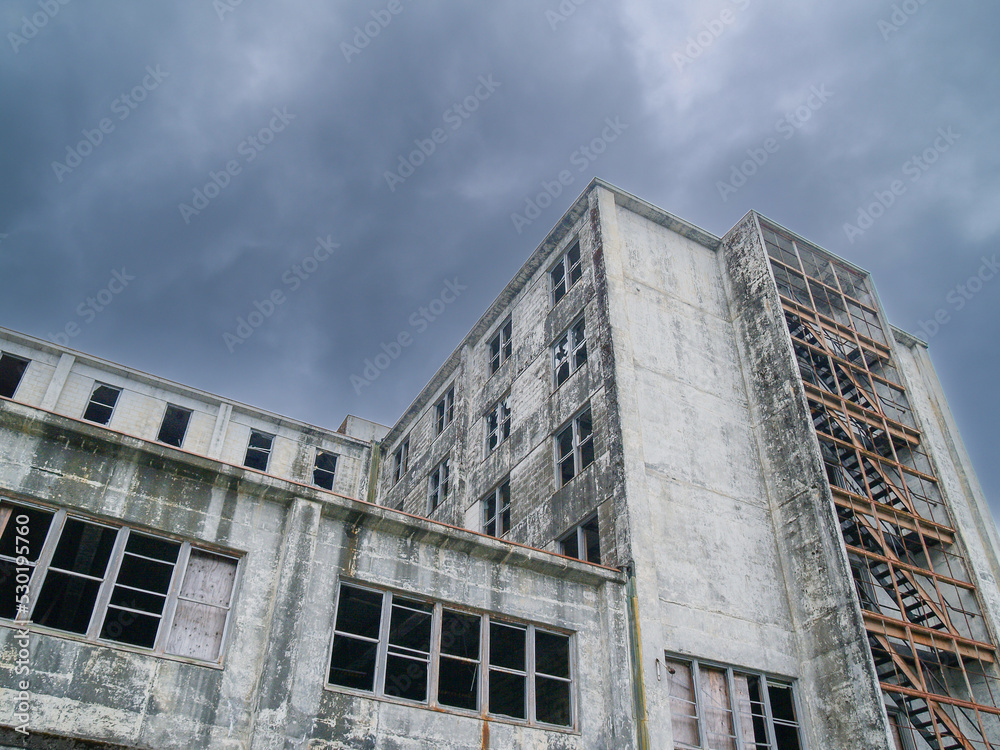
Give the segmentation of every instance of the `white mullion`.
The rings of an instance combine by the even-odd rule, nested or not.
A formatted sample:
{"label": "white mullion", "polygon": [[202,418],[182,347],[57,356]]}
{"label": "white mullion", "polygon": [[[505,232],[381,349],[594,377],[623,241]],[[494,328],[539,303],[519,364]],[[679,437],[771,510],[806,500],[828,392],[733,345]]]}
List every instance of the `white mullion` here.
{"label": "white mullion", "polygon": [[691,661],[692,682],[696,715],[696,720],[698,731],[699,745],[704,747],[707,741],[707,736],[704,718],[704,707],[701,700],[700,677],[700,670],[698,661],[693,659]]}
{"label": "white mullion", "polygon": [[490,632],[491,623],[489,614],[484,614],[481,619],[480,648],[480,661],[481,667],[479,713],[484,717],[488,715],[490,708],[488,699],[489,693],[489,676],[491,667],[489,658]]}
{"label": "white mullion", "polygon": [[[65,509],[59,509],[54,514],[40,554],[35,563],[35,570],[29,582],[29,601],[28,605],[29,619],[33,611],[39,594],[48,570],[67,518],[67,513]],[[18,618],[19,622],[26,622],[31,620]]]}
{"label": "white mullion", "polygon": [[[118,527],[115,540],[109,561],[95,601],[86,635],[88,639],[97,640],[99,636],[113,588],[122,563],[124,548],[130,531],[129,527]],[[66,571],[72,575],[77,574]]]}
{"label": "white mullion", "polygon": [[[736,740],[736,746],[738,750],[746,750],[743,740],[743,735],[741,729],[741,725],[739,708],[736,697],[734,672],[732,668],[726,667],[726,678],[730,709],[733,717],[732,725]],[[748,688],[748,701],[749,699],[749,686]]]}
{"label": "white mullion", "polygon": [[777,742],[775,733],[773,716],[770,703],[770,685],[765,675],[760,675],[764,708],[766,728],[768,736],[768,743],[771,748],[777,749]]}
{"label": "white mullion", "polygon": [[537,724],[537,719],[535,713],[536,706],[534,698],[535,690],[535,625],[529,625],[525,630],[526,650],[525,668],[526,670],[526,687],[525,694],[527,703],[525,715],[530,724]]}
{"label": "white mullion", "polygon": [[431,636],[428,657],[427,706],[437,706],[439,671],[441,656],[440,652],[441,632],[443,620],[443,610],[441,602],[435,602],[432,609]]}
{"label": "white mullion", "polygon": [[393,595],[389,592],[382,591],[382,616],[376,654],[376,670],[374,688],[375,696],[385,696],[384,682],[385,678],[389,637]]}
{"label": "white mullion", "polygon": [[187,569],[190,557],[191,546],[190,542],[183,542],[174,565],[172,576],[163,610],[161,625],[154,643],[154,651],[164,652],[172,629],[178,600],[183,581],[187,573]]}

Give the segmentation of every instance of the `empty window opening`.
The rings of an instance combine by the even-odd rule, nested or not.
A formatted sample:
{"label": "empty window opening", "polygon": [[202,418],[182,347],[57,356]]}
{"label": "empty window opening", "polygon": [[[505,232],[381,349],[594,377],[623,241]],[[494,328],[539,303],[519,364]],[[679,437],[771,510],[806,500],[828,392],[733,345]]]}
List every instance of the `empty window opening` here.
{"label": "empty window opening", "polygon": [[409,441],[407,438],[397,449],[394,454],[393,465],[393,483],[398,482],[406,472],[408,468],[409,446]]}
{"label": "empty window opening", "polygon": [[274,439],[274,435],[269,434],[256,430],[252,430],[250,436],[244,462],[244,466],[261,471],[266,471]]}
{"label": "empty window opening", "polygon": [[486,427],[487,431],[486,448],[487,454],[491,453],[502,442],[510,436],[511,416],[510,399],[509,394],[498,401],[486,416]]}
{"label": "empty window opening", "polygon": [[441,434],[444,430],[454,419],[454,388],[452,387],[438,403],[435,408],[435,435]]}
{"label": "empty window opening", "polygon": [[0,396],[8,398],[13,398],[15,393],[28,366],[29,360],[23,359],[3,352],[0,356]]}
{"label": "empty window opening", "polygon": [[560,259],[550,272],[553,305],[559,301],[573,284],[581,278],[582,274],[581,255],[578,239]]}
{"label": "empty window opening", "polygon": [[585,320],[581,317],[557,342],[552,348],[556,388],[564,382],[587,361],[587,349]]}
{"label": "empty window opening", "polygon": [[496,333],[490,342],[490,370],[491,374],[496,373],[500,366],[512,355],[512,320],[508,319]]}
{"label": "empty window opening", "polygon": [[677,747],[700,749],[728,748],[732,750],[756,750],[763,747],[778,750],[800,750],[799,725],[796,718],[791,684],[769,679],[760,674],[739,671],[727,666],[702,664],[697,661],[666,656],[665,663],[668,675],[669,694],[674,741]]}
{"label": "empty window opening", "polygon": [[109,423],[122,389],[98,383],[94,388],[82,419],[105,425]]}
{"label": "empty window opening", "polygon": [[383,593],[341,584],[339,593],[329,677],[330,684],[370,692],[374,690],[377,655],[381,634]]}
{"label": "empty window opening", "polygon": [[572,703],[569,640],[567,636],[535,629],[535,670],[535,713],[537,721],[544,723],[563,726],[572,725]]}
{"label": "empty window opening", "polygon": [[490,628],[489,713],[520,719],[527,719],[527,627],[500,622],[492,622]]}
{"label": "empty window opening", "polygon": [[508,478],[483,498],[484,533],[496,537],[503,537],[510,531],[511,525],[510,494],[510,482]]}
{"label": "empty window opening", "polygon": [[438,689],[438,703],[449,707],[474,711],[479,709],[479,692],[481,617],[474,615],[443,609],[442,614]]}
{"label": "empty window opening", "polygon": [[562,553],[567,556],[593,563],[600,564],[601,557],[598,520],[596,515],[585,522],[574,528],[560,540]]}
{"label": "empty window opening", "polygon": [[318,450],[316,453],[313,475],[313,483],[317,486],[329,490],[333,490],[337,460],[338,456],[334,453]]}
{"label": "empty window opening", "polygon": [[[0,617],[11,619],[28,615],[28,586],[34,577],[39,557],[54,515],[51,511],[27,506],[13,506],[4,502],[0,504]],[[17,570],[26,567],[27,571]]]}
{"label": "empty window opening", "polygon": [[594,458],[591,411],[588,407],[563,428],[556,436],[557,463],[560,486],[564,486],[593,462]]}
{"label": "empty window opening", "polygon": [[430,666],[433,605],[425,602],[394,596],[392,601],[386,661],[384,691],[385,695],[422,703],[427,702]]}
{"label": "empty window opening", "polygon": [[447,497],[449,492],[450,478],[450,458],[446,458],[434,469],[429,478],[429,487],[428,491],[429,497],[429,512],[434,511]]}
{"label": "empty window opening", "polygon": [[168,404],[166,408],[157,439],[160,442],[176,447],[181,447],[193,411],[174,405]]}

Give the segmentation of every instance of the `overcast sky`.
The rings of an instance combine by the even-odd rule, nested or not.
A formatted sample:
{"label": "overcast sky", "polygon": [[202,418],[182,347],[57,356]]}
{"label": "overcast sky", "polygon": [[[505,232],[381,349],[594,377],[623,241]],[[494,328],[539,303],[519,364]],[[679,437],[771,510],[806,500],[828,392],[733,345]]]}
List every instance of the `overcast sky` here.
{"label": "overcast sky", "polygon": [[[492,3],[189,0],[165,3],[4,0],[0,19],[0,324],[279,413],[335,429],[347,412],[391,425],[591,178],[597,175],[720,236],[752,208],[872,272],[891,322],[930,340],[933,358],[994,511],[1000,508],[1000,464],[997,460],[1000,282],[990,280],[958,289],[1000,250],[1000,53],[996,43],[1000,6],[979,0],[843,0],[837,3],[629,0],[539,0]],[[530,223],[511,220],[561,170],[571,171],[573,183]],[[379,378],[359,387],[366,363],[403,330],[415,339]],[[461,292],[432,322],[421,313],[451,281]],[[608,118],[618,125],[602,154],[577,151],[604,132]],[[878,193],[887,207],[858,218]]]}

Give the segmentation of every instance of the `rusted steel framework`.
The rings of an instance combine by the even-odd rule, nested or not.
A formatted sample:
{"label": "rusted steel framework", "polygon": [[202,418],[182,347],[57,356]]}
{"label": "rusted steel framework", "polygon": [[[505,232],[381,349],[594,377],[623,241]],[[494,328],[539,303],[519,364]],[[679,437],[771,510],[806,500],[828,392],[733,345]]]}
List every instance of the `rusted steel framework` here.
{"label": "rusted steel framework", "polygon": [[981,604],[948,509],[926,452],[866,277],[813,246],[763,222],[761,226],[821,450],[883,695],[899,747],[903,750],[1000,750],[1000,687],[996,668],[997,650],[984,619]]}

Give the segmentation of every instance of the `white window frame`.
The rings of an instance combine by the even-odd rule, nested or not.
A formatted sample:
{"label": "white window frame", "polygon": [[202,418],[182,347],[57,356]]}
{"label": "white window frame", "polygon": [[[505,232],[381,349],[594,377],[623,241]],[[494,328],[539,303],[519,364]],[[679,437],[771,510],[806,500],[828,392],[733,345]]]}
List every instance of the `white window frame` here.
{"label": "white window frame", "polygon": [[[498,372],[503,365],[512,355],[512,341],[513,335],[512,318],[508,316],[491,337],[488,344],[488,355],[490,366],[490,376]],[[496,354],[493,353],[496,347]]]}
{"label": "white window frame", "polygon": [[452,479],[451,474],[450,455],[438,463],[428,477],[428,515],[442,505],[447,499],[450,492]]}
{"label": "white window frame", "polygon": [[[333,490],[336,481],[337,467],[341,455],[327,449],[317,448],[314,457],[312,479],[312,484],[323,489]],[[332,470],[319,467],[318,463],[322,455],[333,457],[333,463],[334,467]],[[330,488],[325,488],[316,481],[316,475],[318,471],[329,475],[330,479]]]}
{"label": "white window frame", "polygon": [[[796,681],[751,669],[746,669],[727,664],[694,658],[690,656],[665,652],[665,662],[684,662],[690,665],[695,702],[696,720],[699,737],[699,745],[692,745],[675,741],[675,748],[686,750],[702,750],[708,747],[704,707],[701,702],[701,683],[700,668],[725,671],[727,691],[737,750],[754,750],[744,742],[741,723],[742,717],[734,686],[734,673],[757,678],[762,689],[761,699],[767,732],[767,747],[771,750],[785,750],[776,746],[775,721],[771,707],[770,692],[771,686],[786,688],[790,691],[795,719],[794,725],[800,750],[806,750],[802,727],[803,714],[800,706]],[[669,673],[667,677],[668,702],[671,715],[673,711],[673,697],[669,695]],[[778,722],[784,726],[793,726],[786,723]]]}
{"label": "white window frame", "polygon": [[408,471],[409,451],[409,437],[406,437],[399,445],[393,454],[393,485],[399,482]]}
{"label": "white window frame", "polygon": [[[511,495],[510,479],[509,475],[482,498],[482,513],[483,533],[496,538],[505,538],[510,531],[512,525],[510,519],[510,511],[512,503]],[[493,523],[495,532],[500,532],[505,510],[508,518],[508,527],[500,533],[491,533],[488,526]],[[492,516],[489,512],[489,503],[492,499],[494,506],[494,511]],[[507,488],[505,506],[503,502],[503,487]]]}
{"label": "white window frame", "polygon": [[[234,605],[239,593],[243,569],[241,556],[229,550],[221,550],[166,535],[162,533],[97,519],[68,509],[0,497],[4,505],[12,509],[6,523],[16,523],[19,507],[52,514],[49,526],[28,582],[26,610],[29,614],[18,613],[14,619],[0,618],[0,623],[11,623],[11,626],[77,640],[82,640],[120,649],[138,651],[172,659],[187,660],[207,665],[222,665],[225,656]],[[68,520],[74,520],[115,531],[115,538],[103,576],[99,579],[73,571],[71,575],[100,581],[86,631],[79,633],[33,623],[29,618],[36,605],[50,570],[59,571],[51,563]],[[132,533],[179,545],[178,556],[172,564],[172,571],[153,647],[147,647],[101,636],[110,609],[129,612],[127,607],[109,604],[116,586],[131,587],[118,581],[129,537]],[[214,604],[206,605],[226,612],[219,644],[218,657],[213,661],[167,651],[175,619],[177,602],[190,600],[180,594],[193,551],[230,559],[236,566],[228,604],[223,607]],[[138,614],[155,616],[140,609],[135,609]],[[4,529],[3,518],[0,514],[0,532]],[[12,558],[0,557],[9,563]]]}
{"label": "white window frame", "polygon": [[[554,388],[557,389],[588,361],[589,351],[586,330],[585,315],[580,315],[562,334],[552,346],[551,350]],[[563,381],[559,380],[559,370],[563,360],[569,363],[569,371]],[[559,359],[559,351],[564,346],[566,353],[564,360]],[[578,326],[582,326],[582,338],[578,338]]]}
{"label": "white window frame", "polygon": [[[244,467],[264,472],[268,471],[271,457],[273,452],[276,435],[256,428],[251,428],[243,463]],[[265,456],[264,466],[262,468],[252,467],[247,464],[252,451]],[[262,448],[251,446],[251,444],[255,435],[257,435],[270,438],[269,444],[266,450]]]}
{"label": "white window frame", "polygon": [[[579,238],[575,238],[567,247],[566,251],[562,254],[557,262],[551,266],[548,273],[550,292],[550,302],[553,307],[568,294],[571,288],[582,278],[583,270],[583,262],[582,249]],[[557,269],[561,269],[562,273],[560,280],[556,282],[555,275]],[[577,258],[575,262],[571,261],[570,256],[576,250]],[[560,287],[564,287],[562,293],[557,295],[557,291]]]}
{"label": "white window frame", "polygon": [[[81,418],[94,424],[105,426],[109,426],[114,416],[115,411],[120,401],[123,391],[121,387],[98,381],[95,381]],[[114,403],[110,407],[111,410],[106,421],[102,422],[92,419],[87,418],[86,415],[92,405],[108,408],[108,405],[100,402],[94,402],[94,397],[98,389],[103,387],[116,391]]]}
{"label": "white window frame", "polygon": [[[432,599],[419,594],[382,588],[350,579],[340,579],[337,586],[331,637],[328,646],[324,682],[325,689],[444,712],[471,716],[490,715],[490,720],[567,732],[577,732],[579,710],[576,638],[574,633],[561,628],[527,622]],[[382,595],[380,629],[375,660],[374,689],[370,691],[344,686],[329,682],[334,643],[337,636],[336,624],[341,602],[340,592],[344,585]],[[385,690],[386,665],[389,648],[388,639],[393,600],[395,596],[432,605],[430,657],[425,701],[415,701],[387,694]],[[438,693],[441,661],[442,619],[444,610],[480,619],[479,659],[471,662],[477,664],[478,672],[477,710],[470,710],[438,703]],[[488,711],[489,675],[491,671],[523,674],[526,678],[526,719],[521,719]],[[489,660],[490,625],[495,623],[526,630],[525,672],[516,672],[492,665]],[[539,676],[568,683],[570,698],[570,723],[565,725],[542,722],[537,719],[536,694],[536,680]],[[536,672],[536,636],[538,632],[567,638],[569,678],[562,678]],[[359,638],[346,632],[344,637]]]}
{"label": "white window frame", "polygon": [[[496,401],[489,411],[484,415],[484,424],[486,432],[485,445],[485,452],[487,456],[494,452],[501,444],[509,438],[512,418],[512,410],[510,406],[510,395],[509,393]],[[496,442],[491,446],[491,441],[495,438]],[[491,424],[494,420],[496,424]]]}
{"label": "white window frame", "polygon": [[[560,488],[565,486],[596,461],[596,449],[594,441],[593,416],[592,406],[588,404],[577,412],[573,417],[562,425],[554,434],[554,457],[556,481],[556,487]],[[560,438],[568,430],[572,430],[572,457],[574,468],[573,475],[564,482],[562,478],[562,461],[564,457],[560,455]],[[580,421],[583,415],[590,413],[591,430],[589,435],[581,439]],[[584,464],[583,449],[588,442],[591,447],[592,456],[590,461]]]}
{"label": "white window frame", "polygon": [[[559,540],[561,554],[586,562],[597,564],[602,564],[602,560],[589,560],[588,555],[586,539],[587,531],[586,527],[593,523],[595,532],[598,538],[598,547],[600,547],[600,533],[598,517],[598,513],[593,513],[574,527],[567,533],[562,536]],[[576,541],[578,555],[570,555],[566,550],[566,544],[571,538]],[[603,549],[599,553],[603,558]]]}
{"label": "white window frame", "polygon": [[26,374],[31,365],[32,360],[14,354],[6,351],[0,351],[0,364],[4,359],[8,359],[15,363],[24,363],[24,367],[18,377],[14,388],[9,397],[12,399],[16,396],[17,392],[23,383]]}
{"label": "white window frame", "polygon": [[[184,442],[187,436],[194,410],[192,409],[168,402],[165,406],[160,422],[160,426],[157,431],[157,436],[156,441],[166,445],[178,448],[182,448]],[[180,437],[180,441],[176,445],[161,440],[161,436],[168,413],[172,409],[187,413],[188,417]]]}
{"label": "white window frame", "polygon": [[454,421],[454,385],[452,385],[435,405],[435,436],[442,434],[447,427]]}

